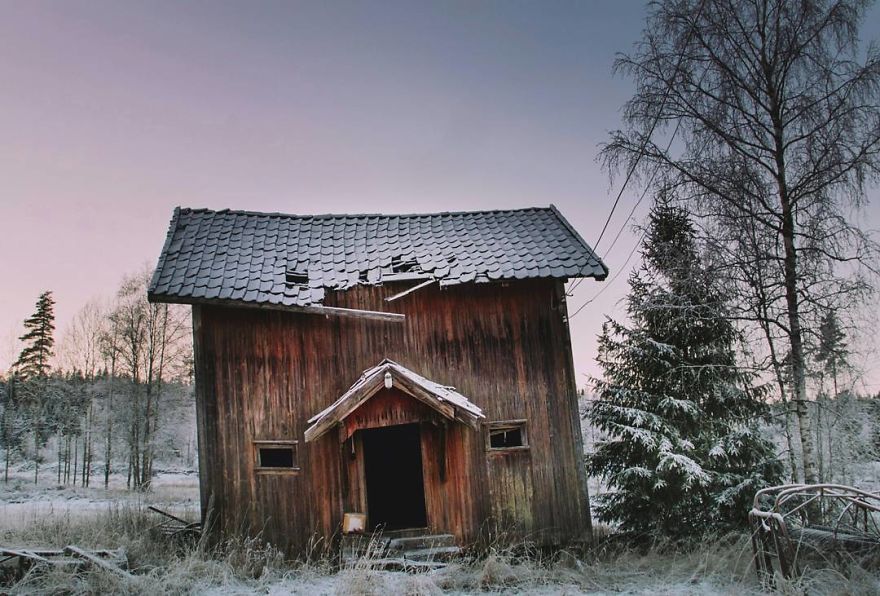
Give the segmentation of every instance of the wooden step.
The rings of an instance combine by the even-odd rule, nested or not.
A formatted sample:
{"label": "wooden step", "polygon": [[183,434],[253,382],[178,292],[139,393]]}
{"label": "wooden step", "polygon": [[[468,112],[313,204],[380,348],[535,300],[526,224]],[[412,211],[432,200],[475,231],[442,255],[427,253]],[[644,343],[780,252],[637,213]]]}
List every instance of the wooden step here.
{"label": "wooden step", "polygon": [[436,547],[444,547],[455,546],[455,537],[451,534],[437,534],[435,535],[424,535],[408,537],[395,538],[390,541],[388,547],[392,551],[407,551],[419,549],[424,549]]}
{"label": "wooden step", "polygon": [[461,549],[457,546],[439,546],[435,547],[416,549],[412,549],[401,552],[401,556],[405,559],[411,561],[433,562],[440,561],[447,561],[461,553]]}
{"label": "wooden step", "polygon": [[384,558],[369,562],[372,568],[390,571],[421,572],[432,571],[446,567],[446,563],[438,561],[418,561],[402,558]]}

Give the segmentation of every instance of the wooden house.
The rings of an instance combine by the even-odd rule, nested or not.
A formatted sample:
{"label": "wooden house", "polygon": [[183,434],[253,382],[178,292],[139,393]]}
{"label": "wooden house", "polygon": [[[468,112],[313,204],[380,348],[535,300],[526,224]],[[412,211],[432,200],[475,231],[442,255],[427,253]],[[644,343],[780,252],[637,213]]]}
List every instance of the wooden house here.
{"label": "wooden house", "polygon": [[464,545],[494,530],[548,544],[583,539],[589,535],[590,519],[564,284],[574,277],[606,278],[607,268],[553,206],[519,210],[408,215],[335,215],[309,216],[177,208],[149,290],[150,301],[192,304],[202,512],[210,526],[224,533],[257,533],[294,554],[314,540],[339,535],[345,513],[366,521],[366,530],[410,529],[451,534]]}

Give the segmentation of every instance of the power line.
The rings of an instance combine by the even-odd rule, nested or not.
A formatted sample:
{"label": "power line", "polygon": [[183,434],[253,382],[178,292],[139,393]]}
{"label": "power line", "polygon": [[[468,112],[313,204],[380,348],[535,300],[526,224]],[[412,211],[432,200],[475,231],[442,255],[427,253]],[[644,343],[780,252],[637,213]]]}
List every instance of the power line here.
{"label": "power line", "polygon": [[[601,230],[598,238],[593,245],[594,254],[598,252],[598,248],[625,189],[632,177],[657,126],[670,93],[671,85],[666,85],[662,100],[648,132],[645,136],[639,151],[627,174]],[[686,49],[693,35],[696,26],[692,26],[688,32],[688,36],[679,53],[672,75],[673,81],[677,74],[684,59]],[[701,0],[698,10],[695,16],[695,22],[701,16],[706,0]],[[581,278],[569,289],[569,293],[578,286]],[[676,131],[679,129],[677,124]]]}
{"label": "power line", "polygon": [[[654,170],[638,200],[634,205],[609,246],[606,250],[609,251],[613,248],[626,226],[632,218],[636,210],[647,194],[648,190],[660,169],[659,163]],[[681,120],[678,120],[671,136],[664,151],[668,153],[681,126]]]}
{"label": "power line", "polygon": [[622,266],[614,276],[597,292],[589,299],[582,304],[569,317],[569,321],[587,306],[593,302],[607,290],[620,275],[624,270],[626,266],[633,256],[641,243],[645,235],[644,231],[633,247]]}
{"label": "power line", "polygon": [[[631,220],[637,208],[641,204],[650,188],[653,181],[660,169],[659,163],[646,183],[645,187],[639,198],[631,210],[609,246],[606,250],[609,251],[614,247],[627,225]],[[664,151],[668,152],[681,126],[681,121],[678,120],[669,141]],[[578,278],[568,290],[567,295],[572,297],[572,292],[582,283],[585,278]]]}
{"label": "power line", "polygon": [[[670,93],[671,85],[666,85],[660,105],[649,130],[643,141],[635,160],[630,167],[609,212],[598,238],[593,246],[593,254],[599,253],[599,244],[604,236],[618,203],[637,168],[654,133]],[[575,310],[570,319],[598,297],[607,289],[629,262],[645,235],[643,231],[639,240],[630,252],[620,269],[602,289]],[[636,209],[645,197],[652,182],[660,169],[659,164],[652,174],[641,195],[612,241],[609,250],[613,247],[624,228],[629,221]],[[697,25],[693,24],[688,32],[687,38],[682,46],[675,63],[675,67],[672,72],[672,80],[674,80],[684,60],[685,51],[693,36]],[[678,120],[666,147],[666,152],[670,149],[681,124],[681,120]],[[694,24],[699,19],[706,4],[706,0],[700,0],[700,5],[694,18]],[[569,296],[580,285],[584,278],[582,277],[576,280],[565,294]]]}
{"label": "power line", "polygon": [[602,288],[589,299],[576,309],[574,313],[569,316],[569,321],[587,306],[597,299],[600,295],[606,291],[620,275],[622,273],[640,245],[646,234],[646,230],[645,229],[635,244],[623,264],[617,272],[608,282],[604,284]]}

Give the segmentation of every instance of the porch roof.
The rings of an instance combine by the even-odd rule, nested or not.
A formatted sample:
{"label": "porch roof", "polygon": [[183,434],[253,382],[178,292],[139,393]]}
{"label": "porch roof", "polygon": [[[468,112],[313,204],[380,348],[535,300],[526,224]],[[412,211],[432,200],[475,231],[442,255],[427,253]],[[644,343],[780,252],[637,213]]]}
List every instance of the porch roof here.
{"label": "porch roof", "polygon": [[306,442],[314,441],[345,419],[385,386],[385,375],[389,373],[393,386],[431,408],[446,419],[459,421],[475,428],[480,420],[486,418],[481,409],[467,398],[452,387],[443,385],[428,379],[389,359],[385,359],[377,365],[364,371],[360,378],[338,399],[330,406],[308,420],[309,428],[305,431],[304,436]]}

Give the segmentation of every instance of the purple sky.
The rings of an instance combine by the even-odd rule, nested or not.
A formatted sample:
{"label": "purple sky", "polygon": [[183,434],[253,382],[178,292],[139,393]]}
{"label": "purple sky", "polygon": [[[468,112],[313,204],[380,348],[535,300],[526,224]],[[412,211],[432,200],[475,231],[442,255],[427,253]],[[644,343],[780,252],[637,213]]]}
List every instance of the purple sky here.
{"label": "purple sky", "polygon": [[[0,326],[0,369],[8,366],[12,343],[41,290],[55,290],[59,333],[87,299],[112,295],[123,275],[156,262],[174,205],[299,213],[400,212],[510,208],[556,204],[589,242],[594,243],[616,191],[595,161],[598,146],[619,123],[619,108],[632,91],[628,81],[611,75],[614,52],[629,50],[642,28],[644,8],[641,2],[185,2],[0,2]],[[605,315],[620,316],[626,278],[623,274],[571,323],[580,386],[595,369],[595,339]],[[635,186],[624,194],[607,239],[597,248],[614,273],[624,262],[636,239],[627,229],[611,252],[606,249],[639,194]],[[604,286],[589,280],[580,285],[568,306],[572,312]],[[865,37],[878,37],[880,11],[873,9]],[[875,227],[880,220],[877,200],[865,218]]]}

